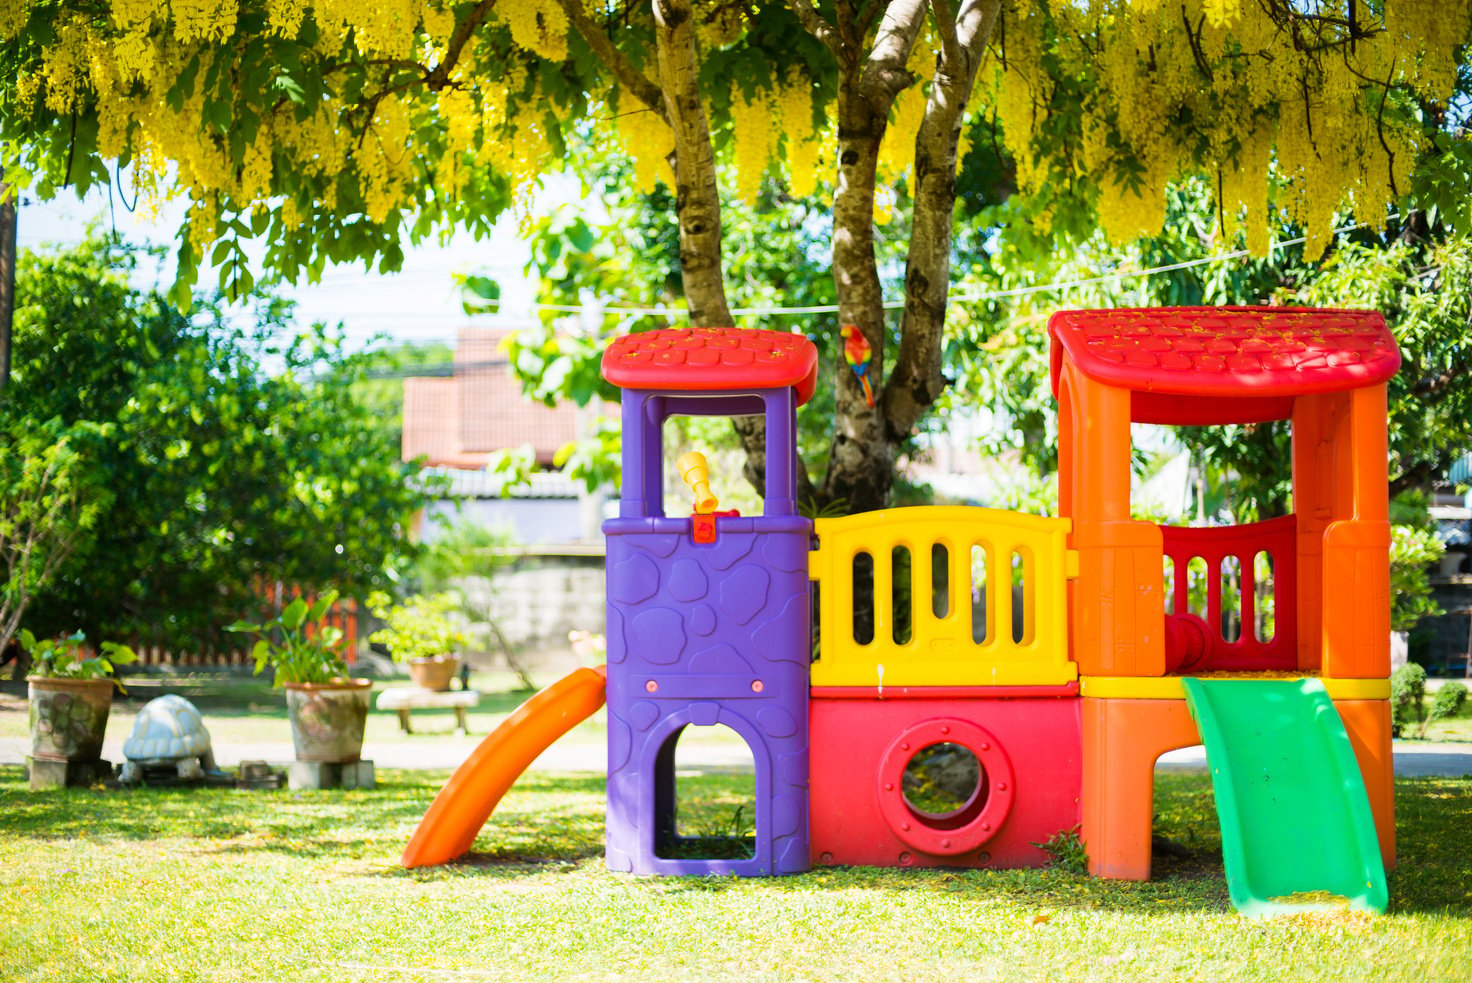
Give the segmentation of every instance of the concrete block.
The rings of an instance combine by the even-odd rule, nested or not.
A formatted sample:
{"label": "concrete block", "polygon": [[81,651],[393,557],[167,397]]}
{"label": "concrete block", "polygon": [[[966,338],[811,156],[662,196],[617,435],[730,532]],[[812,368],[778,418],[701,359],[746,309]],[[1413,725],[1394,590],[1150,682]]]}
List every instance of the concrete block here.
{"label": "concrete block", "polygon": [[106,780],[112,777],[113,769],[109,761],[101,759],[93,761],[55,761],[26,757],[30,786],[32,790],[66,787],[87,787]]}
{"label": "concrete block", "polygon": [[356,762],[332,763],[301,761],[291,761],[288,773],[288,785],[292,790],[313,789],[371,789],[375,787],[374,765],[372,761],[361,760]]}

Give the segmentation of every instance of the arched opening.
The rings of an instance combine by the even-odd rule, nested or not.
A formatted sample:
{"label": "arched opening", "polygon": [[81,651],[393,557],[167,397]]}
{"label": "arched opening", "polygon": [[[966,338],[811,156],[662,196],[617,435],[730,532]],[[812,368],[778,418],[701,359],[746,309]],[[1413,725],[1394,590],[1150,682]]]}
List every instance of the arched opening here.
{"label": "arched opening", "polygon": [[747,742],[734,730],[722,724],[706,726],[687,725],[669,735],[659,753],[656,793],[655,854],[659,859],[709,860],[743,860],[755,857],[757,814],[757,796],[754,758]]}
{"label": "arched opening", "polygon": [[1198,744],[1165,752],[1156,761],[1153,770],[1151,842],[1151,879],[1162,880],[1177,875],[1220,870],[1222,863],[1220,823],[1216,812],[1214,790],[1207,768],[1204,747]]}

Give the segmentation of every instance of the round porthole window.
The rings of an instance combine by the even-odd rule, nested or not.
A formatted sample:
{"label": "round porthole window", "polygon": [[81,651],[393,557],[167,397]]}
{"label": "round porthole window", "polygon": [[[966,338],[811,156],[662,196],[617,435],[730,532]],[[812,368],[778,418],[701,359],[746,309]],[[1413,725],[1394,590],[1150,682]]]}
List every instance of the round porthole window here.
{"label": "round porthole window", "polygon": [[1011,763],[993,735],[973,722],[952,718],[937,718],[910,726],[891,743],[880,762],[878,789],[881,815],[896,835],[909,846],[933,855],[951,856],[975,849],[998,832],[1010,810],[1015,790]]}
{"label": "round porthole window", "polygon": [[901,787],[906,804],[919,821],[939,829],[954,829],[966,824],[984,807],[988,792],[986,774],[976,754],[967,746],[948,741],[925,746],[914,753],[904,770]]}

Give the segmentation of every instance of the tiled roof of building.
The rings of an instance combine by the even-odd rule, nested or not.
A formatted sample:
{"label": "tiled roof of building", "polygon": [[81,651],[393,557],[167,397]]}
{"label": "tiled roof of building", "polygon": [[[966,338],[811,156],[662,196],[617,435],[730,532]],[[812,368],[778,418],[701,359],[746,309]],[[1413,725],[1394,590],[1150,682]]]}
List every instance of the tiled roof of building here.
{"label": "tiled roof of building", "polygon": [[576,409],[569,403],[551,409],[524,396],[518,383],[510,374],[500,345],[511,332],[505,329],[466,328],[459,332],[455,357],[455,375],[450,378],[406,378],[402,454],[405,461],[423,456],[429,466],[469,469],[484,468],[492,452],[531,444],[539,464],[550,465],[557,450],[577,437]]}

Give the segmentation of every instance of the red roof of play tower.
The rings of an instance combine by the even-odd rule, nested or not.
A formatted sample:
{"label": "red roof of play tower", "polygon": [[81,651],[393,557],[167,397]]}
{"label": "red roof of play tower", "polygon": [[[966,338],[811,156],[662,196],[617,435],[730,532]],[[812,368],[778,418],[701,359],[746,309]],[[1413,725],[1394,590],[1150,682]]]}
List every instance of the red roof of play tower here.
{"label": "red roof of play tower", "polygon": [[603,377],[621,388],[679,391],[722,391],[795,387],[798,405],[807,401],[815,389],[818,353],[812,342],[802,335],[768,330],[709,328],[660,329],[614,339],[604,352],[601,365]]}
{"label": "red roof of play tower", "polygon": [[[1053,388],[1056,395],[1064,350],[1087,377],[1134,392],[1132,417],[1139,422],[1176,423],[1226,422],[1230,419],[1268,419],[1285,417],[1292,397],[1360,388],[1384,382],[1397,372],[1402,358],[1381,314],[1373,311],[1262,307],[1200,307],[1062,311],[1050,318]],[[1233,401],[1252,400],[1257,408],[1223,406],[1223,397]],[[1205,399],[1155,399],[1156,395]]]}

